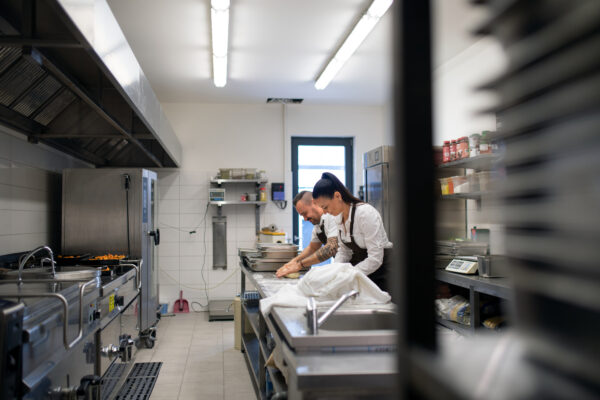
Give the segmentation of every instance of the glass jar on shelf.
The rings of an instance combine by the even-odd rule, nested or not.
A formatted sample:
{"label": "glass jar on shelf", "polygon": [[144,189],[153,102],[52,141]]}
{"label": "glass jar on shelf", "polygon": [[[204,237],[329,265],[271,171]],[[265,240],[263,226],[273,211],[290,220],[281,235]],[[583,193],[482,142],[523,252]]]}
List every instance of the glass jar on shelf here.
{"label": "glass jar on shelf", "polygon": [[267,200],[266,188],[265,187],[261,187],[259,191],[259,201],[261,201],[266,202]]}
{"label": "glass jar on shelf", "polygon": [[445,141],[443,142],[442,155],[442,162],[445,163],[449,162],[450,160],[450,141]]}

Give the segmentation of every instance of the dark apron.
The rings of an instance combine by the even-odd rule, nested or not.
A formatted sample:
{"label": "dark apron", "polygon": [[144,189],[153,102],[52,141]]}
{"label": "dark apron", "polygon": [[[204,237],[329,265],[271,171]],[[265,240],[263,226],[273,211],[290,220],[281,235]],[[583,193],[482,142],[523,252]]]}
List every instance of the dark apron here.
{"label": "dark apron", "polygon": [[324,222],[322,222],[320,226],[320,228],[321,232],[316,235],[323,245],[326,245],[327,241],[327,237],[324,231]]}
{"label": "dark apron", "polygon": [[[354,205],[351,212],[350,235],[350,242],[346,242],[342,241],[342,243],[352,251],[352,256],[349,262],[354,266],[366,259],[368,256],[368,250],[359,246],[355,242],[353,235],[353,228],[355,216],[355,210],[360,203]],[[391,259],[391,248],[389,249],[384,249],[384,255],[382,265],[368,276],[381,290],[388,292],[387,277],[388,279],[388,266]],[[340,236],[341,238],[341,231]]]}

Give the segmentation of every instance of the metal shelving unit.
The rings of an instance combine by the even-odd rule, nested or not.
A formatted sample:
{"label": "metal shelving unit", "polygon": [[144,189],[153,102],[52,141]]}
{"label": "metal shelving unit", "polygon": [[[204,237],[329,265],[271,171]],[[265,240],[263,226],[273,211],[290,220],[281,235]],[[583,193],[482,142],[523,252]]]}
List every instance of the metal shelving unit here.
{"label": "metal shelving unit", "polygon": [[482,197],[487,195],[490,193],[488,192],[470,192],[466,193],[457,193],[446,195],[442,195],[442,199],[450,200],[453,199],[462,199],[466,200],[468,199],[477,200],[481,200]]}
{"label": "metal shelving unit", "polygon": [[264,183],[268,183],[266,179],[224,179],[218,178],[214,177],[216,178],[211,178],[210,183],[216,184],[219,185],[230,183],[253,183],[259,185]]}
{"label": "metal shelving unit", "polygon": [[258,206],[265,205],[268,203],[265,201],[244,201],[237,200],[233,201],[209,201],[209,204],[219,206],[219,207],[227,205],[254,205]]}
{"label": "metal shelving unit", "polygon": [[[257,235],[260,231],[260,207],[265,205],[269,202],[265,201],[252,201],[230,200],[225,200],[221,201],[209,201],[208,204],[217,206],[217,212],[220,217],[222,214],[222,206],[241,205],[255,205],[255,231]],[[265,184],[269,181],[265,178],[255,179],[223,179],[214,177],[210,179],[210,185],[216,185],[220,187],[225,184],[255,184],[257,189],[263,184]]]}
{"label": "metal shelving unit", "polygon": [[484,171],[487,170],[491,170],[494,165],[494,163],[498,162],[501,158],[500,154],[489,153],[491,154],[482,154],[472,157],[462,159],[441,164],[437,167],[442,168],[462,168],[480,170]]}
{"label": "metal shelving unit", "polygon": [[459,333],[464,336],[468,336],[473,335],[474,331],[471,326],[467,325],[460,324],[455,322],[438,318],[437,321],[439,324],[445,327],[453,330]]}
{"label": "metal shelving unit", "polygon": [[473,290],[477,292],[486,294],[507,300],[512,300],[512,289],[508,278],[487,278],[476,275],[467,275],[441,270],[437,270],[435,274],[436,280]]}

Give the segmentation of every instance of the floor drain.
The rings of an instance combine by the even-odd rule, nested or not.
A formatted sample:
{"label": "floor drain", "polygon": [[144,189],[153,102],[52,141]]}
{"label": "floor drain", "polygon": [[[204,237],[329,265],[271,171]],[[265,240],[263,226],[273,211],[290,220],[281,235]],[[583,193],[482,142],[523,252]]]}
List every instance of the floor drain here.
{"label": "floor drain", "polygon": [[[146,362],[144,363],[135,363],[125,381],[114,399],[117,400],[145,400],[149,399],[159,374],[163,362]],[[119,379],[118,371],[113,371],[109,370],[102,381],[102,400],[106,400],[110,395]],[[124,370],[120,369],[121,374]],[[120,366],[125,367],[122,363]]]}

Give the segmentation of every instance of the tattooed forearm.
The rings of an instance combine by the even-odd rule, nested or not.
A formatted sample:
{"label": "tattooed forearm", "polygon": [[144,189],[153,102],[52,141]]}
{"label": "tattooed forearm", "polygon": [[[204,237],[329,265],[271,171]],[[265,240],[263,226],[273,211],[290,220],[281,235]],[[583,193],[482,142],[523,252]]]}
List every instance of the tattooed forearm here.
{"label": "tattooed forearm", "polygon": [[337,237],[328,238],[327,243],[318,250],[315,254],[320,263],[336,255],[338,247]]}

